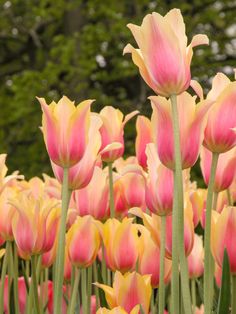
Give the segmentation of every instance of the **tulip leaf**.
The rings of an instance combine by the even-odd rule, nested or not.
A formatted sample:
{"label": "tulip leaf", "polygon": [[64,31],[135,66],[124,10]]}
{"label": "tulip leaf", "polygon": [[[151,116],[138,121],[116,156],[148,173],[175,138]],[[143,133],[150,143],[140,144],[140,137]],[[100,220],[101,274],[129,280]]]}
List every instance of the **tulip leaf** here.
{"label": "tulip leaf", "polygon": [[[104,307],[108,308],[107,302],[105,296],[105,294],[103,290],[99,288],[99,295],[100,307]],[[99,264],[97,264],[97,270],[98,278],[98,282],[103,284],[104,283],[103,280],[101,270],[101,268]]]}
{"label": "tulip leaf", "polygon": [[226,249],[224,250],[223,267],[222,272],[221,285],[219,297],[218,304],[217,314],[228,313],[229,313],[230,299],[231,292],[230,287],[231,289],[230,282],[230,268],[228,255]]}
{"label": "tulip leaf", "polygon": [[140,305],[140,312],[141,314],[145,314],[144,310],[141,304]]}

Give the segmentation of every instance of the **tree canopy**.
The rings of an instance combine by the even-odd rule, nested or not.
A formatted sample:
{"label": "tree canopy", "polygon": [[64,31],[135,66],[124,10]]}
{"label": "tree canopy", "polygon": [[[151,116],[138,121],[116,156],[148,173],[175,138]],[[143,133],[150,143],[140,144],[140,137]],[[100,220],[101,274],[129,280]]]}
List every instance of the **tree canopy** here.
{"label": "tree canopy", "polygon": [[[0,104],[1,108],[0,121],[0,134],[1,152],[8,153],[8,164],[11,171],[18,169],[28,177],[50,171],[50,166],[39,127],[41,123],[41,110],[35,96],[45,97],[48,102],[59,99],[63,94],[79,103],[82,99],[95,98],[96,102],[93,106],[93,110],[97,111],[107,104],[120,108],[125,114],[136,109],[140,110],[141,114],[150,115],[150,106],[146,96],[153,94],[141,79],[130,57],[122,55],[123,48],[128,43],[135,44],[131,34],[126,26],[129,22],[140,25],[144,16],[148,13],[156,11],[163,15],[170,9],[176,7],[180,8],[184,17],[189,41],[194,34],[201,33],[208,35],[210,42],[209,47],[203,46],[196,49],[192,65],[192,76],[204,86],[205,90],[209,89],[210,80],[219,70],[232,77],[235,64],[236,38],[236,1],[224,0],[219,1],[207,0],[151,1],[145,0],[123,1],[111,0],[107,1],[91,0],[82,1],[46,0],[0,0]],[[133,153],[133,141],[135,134],[134,123],[129,123],[126,128],[127,145],[126,149],[129,153]]]}

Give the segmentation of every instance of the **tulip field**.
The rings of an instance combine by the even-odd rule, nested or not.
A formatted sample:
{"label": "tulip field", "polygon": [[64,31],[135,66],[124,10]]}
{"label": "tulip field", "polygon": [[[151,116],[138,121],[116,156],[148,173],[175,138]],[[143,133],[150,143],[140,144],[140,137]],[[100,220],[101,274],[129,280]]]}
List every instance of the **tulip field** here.
{"label": "tulip field", "polygon": [[[201,314],[236,314],[236,208],[234,204],[236,200],[236,83],[223,73],[216,71],[209,93],[194,79],[190,69],[195,47],[208,44],[211,39],[204,34],[198,34],[189,40],[186,35],[184,19],[179,9],[172,9],[164,16],[154,12],[144,17],[141,25],[127,24],[134,38],[135,47],[125,42],[124,54],[132,55],[127,60],[137,66],[141,77],[149,87],[152,94],[149,99],[152,110],[151,118],[139,114],[138,109],[126,115],[112,106],[104,106],[99,113],[93,112],[93,98],[78,102],[70,100],[70,95],[64,96],[57,102],[47,103],[42,95],[37,95],[38,103],[42,110],[42,123],[40,127],[55,178],[46,174],[26,180],[23,174],[18,172],[8,173],[6,154],[0,154],[0,313],[33,314],[70,314],[74,313],[93,314]],[[124,158],[125,144],[124,136],[126,123],[136,123],[135,155]],[[190,171],[198,159],[206,188],[199,188],[199,183],[192,180]]]}

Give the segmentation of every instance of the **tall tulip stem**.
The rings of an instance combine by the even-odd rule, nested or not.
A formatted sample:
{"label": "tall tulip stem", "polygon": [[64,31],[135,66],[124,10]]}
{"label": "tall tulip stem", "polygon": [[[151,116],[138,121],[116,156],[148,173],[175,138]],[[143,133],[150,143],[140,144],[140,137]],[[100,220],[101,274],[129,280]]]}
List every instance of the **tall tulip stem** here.
{"label": "tall tulip stem", "polygon": [[31,259],[32,277],[32,283],[31,281],[33,294],[34,304],[34,308],[37,314],[40,314],[40,309],[38,293],[38,285],[36,272],[37,262],[37,257],[36,255],[32,255]]}
{"label": "tall tulip stem", "polygon": [[159,297],[159,314],[163,314],[164,313],[165,301],[165,284],[164,280],[165,270],[165,252],[166,232],[166,216],[161,216],[161,234],[160,253],[160,273],[158,297]]}
{"label": "tall tulip stem", "polygon": [[80,275],[80,271],[77,267],[75,270],[75,276],[73,285],[72,289],[72,293],[69,309],[68,313],[71,314],[75,313],[76,301],[78,294],[78,290]]}
{"label": "tall tulip stem", "polygon": [[115,217],[115,211],[114,198],[113,181],[113,175],[112,166],[112,162],[110,162],[108,163],[109,177],[109,197],[110,213],[110,217],[113,218]]}
{"label": "tall tulip stem", "polygon": [[234,275],[232,275],[232,290],[231,305],[231,312],[232,314],[236,314],[236,276]]}
{"label": "tall tulip stem", "polygon": [[15,314],[16,314],[20,313],[19,305],[19,301],[18,284],[18,274],[19,276],[18,267],[18,258],[17,247],[15,243],[13,242],[12,241],[13,255],[13,265],[14,267],[13,272],[13,276],[14,294],[14,304]]}
{"label": "tall tulip stem", "polygon": [[[185,313],[191,314],[192,312],[191,300],[189,283],[188,272],[188,267],[186,258],[185,254],[184,239],[184,217],[183,194],[183,190],[182,167],[181,155],[180,144],[180,139],[179,122],[177,104],[177,99],[176,95],[171,95],[172,113],[173,124],[174,140],[175,166],[174,174],[175,180],[175,189],[178,189],[174,194],[174,198],[178,198],[173,209],[174,213],[172,224],[173,231],[173,240],[175,240],[174,237],[178,235],[178,246],[177,246],[179,258],[180,266],[182,294],[183,302]],[[172,242],[172,248],[176,244]],[[176,254],[175,250],[173,254]],[[176,262],[176,256],[175,259]]]}
{"label": "tall tulip stem", "polygon": [[62,312],[62,305],[63,289],[62,291],[63,285],[64,263],[65,252],[64,254],[65,246],[65,242],[66,224],[67,214],[71,193],[71,192],[68,187],[68,176],[69,170],[68,168],[64,168],[63,174],[62,193],[62,205],[59,232],[58,246],[56,262],[55,278],[54,301],[54,313],[61,314]]}
{"label": "tall tulip stem", "polygon": [[219,155],[218,153],[212,153],[212,158],[210,178],[209,180],[207,196],[206,207],[206,216],[205,227],[204,242],[205,250],[204,255],[205,253],[204,260],[204,304],[205,314],[210,314],[212,305],[213,287],[213,275],[211,271],[212,259],[213,259],[210,248],[211,228],[211,214],[213,202],[213,191],[216,171]]}

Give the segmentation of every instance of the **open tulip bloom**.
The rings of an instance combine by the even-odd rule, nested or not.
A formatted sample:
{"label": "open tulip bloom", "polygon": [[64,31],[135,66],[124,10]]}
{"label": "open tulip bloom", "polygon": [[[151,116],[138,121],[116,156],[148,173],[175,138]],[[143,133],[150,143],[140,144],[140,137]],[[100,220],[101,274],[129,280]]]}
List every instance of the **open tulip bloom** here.
{"label": "open tulip bloom", "polygon": [[[146,15],[140,27],[129,22],[128,26],[137,44],[137,49],[129,44],[125,46],[124,53],[131,53],[134,64],[154,95],[149,96],[151,113],[150,118],[140,114],[136,121],[135,156],[125,156],[125,124],[139,113],[136,109],[125,116],[119,109],[109,105],[102,108],[99,113],[91,112],[92,99],[84,100],[77,105],[64,95],[58,102],[47,103],[44,98],[38,98],[42,111],[42,124],[41,129],[55,178],[42,173],[42,178],[36,177],[26,179],[16,171],[7,175],[6,154],[0,154],[0,313],[33,314],[51,313],[58,314],[157,314],[194,314],[199,313],[236,314],[236,163],[236,80],[230,80],[224,73],[217,73],[212,80],[212,85],[206,97],[200,84],[191,78],[191,64],[194,46],[209,44],[207,36],[202,34],[194,36],[189,43],[183,18],[179,9],[173,9],[163,16],[156,12]],[[192,168],[198,160],[199,156],[204,188],[191,180]],[[187,91],[190,85],[193,90]]]}

